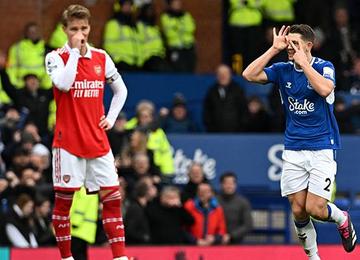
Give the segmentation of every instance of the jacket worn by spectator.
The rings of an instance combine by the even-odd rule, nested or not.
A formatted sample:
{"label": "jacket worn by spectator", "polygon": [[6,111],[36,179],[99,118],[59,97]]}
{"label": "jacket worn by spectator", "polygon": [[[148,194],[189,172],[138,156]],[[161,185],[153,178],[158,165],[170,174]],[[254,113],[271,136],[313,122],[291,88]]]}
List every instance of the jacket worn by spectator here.
{"label": "jacket worn by spectator", "polygon": [[243,239],[246,234],[251,231],[253,225],[251,213],[251,207],[249,202],[245,198],[241,196],[236,194],[230,195],[220,194],[218,197],[218,201],[223,208],[227,226],[227,229],[230,235],[231,239],[231,243],[240,243]]}
{"label": "jacket worn by spectator", "polygon": [[204,208],[198,198],[194,198],[196,199],[189,200],[185,203],[184,207],[194,218],[195,222],[188,230],[190,234],[192,242],[196,243],[197,239],[205,238],[207,234],[208,235],[215,235],[215,244],[219,244],[221,242],[222,236],[227,233],[225,219],[223,210],[215,198],[212,198],[209,203],[209,208]]}
{"label": "jacket worn by spectator", "polygon": [[193,219],[191,215],[182,207],[168,207],[164,206],[157,200],[149,204],[147,208],[147,214],[149,221],[151,233],[152,243],[157,244],[183,244],[187,243],[187,238],[185,230],[182,228],[186,225],[190,225],[193,223]]}
{"label": "jacket worn by spectator", "polygon": [[247,102],[243,91],[237,83],[232,81],[227,86],[221,87],[217,82],[210,88],[205,98],[204,103],[204,122],[208,132],[236,132],[243,131],[243,122],[246,111]]}
{"label": "jacket worn by spectator", "polygon": [[32,92],[26,87],[19,89],[12,85],[6,72],[3,68],[0,72],[1,77],[1,81],[3,88],[8,95],[12,100],[19,111],[24,107],[29,110],[29,114],[27,120],[33,122],[39,129],[40,135],[42,136],[48,132],[49,105],[53,98],[53,89],[37,89],[36,91]]}

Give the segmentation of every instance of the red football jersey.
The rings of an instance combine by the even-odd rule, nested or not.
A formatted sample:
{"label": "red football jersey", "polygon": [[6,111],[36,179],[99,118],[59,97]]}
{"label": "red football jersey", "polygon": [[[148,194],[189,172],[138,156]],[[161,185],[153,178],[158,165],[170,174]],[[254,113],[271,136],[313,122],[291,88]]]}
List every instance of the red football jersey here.
{"label": "red football jersey", "polygon": [[[64,92],[55,87],[53,89],[57,108],[53,147],[62,148],[75,155],[84,158],[94,158],[105,155],[109,152],[110,148],[106,132],[98,126],[100,119],[104,114],[104,110],[103,99],[105,83],[105,71],[106,57],[104,52],[90,47],[89,54],[79,58],[78,63],[75,81],[68,92]],[[66,65],[69,55],[67,48],[63,48],[56,51]]]}

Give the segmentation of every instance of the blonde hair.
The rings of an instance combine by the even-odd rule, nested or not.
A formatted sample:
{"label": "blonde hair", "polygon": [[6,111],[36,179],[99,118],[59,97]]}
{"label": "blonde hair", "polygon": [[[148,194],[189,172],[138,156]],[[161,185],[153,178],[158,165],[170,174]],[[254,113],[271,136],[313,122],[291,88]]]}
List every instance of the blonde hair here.
{"label": "blonde hair", "polygon": [[89,22],[91,15],[89,9],[81,5],[74,4],[67,7],[64,11],[62,15],[62,19],[61,20],[62,24],[66,27],[69,21],[73,20],[74,19],[88,20]]}

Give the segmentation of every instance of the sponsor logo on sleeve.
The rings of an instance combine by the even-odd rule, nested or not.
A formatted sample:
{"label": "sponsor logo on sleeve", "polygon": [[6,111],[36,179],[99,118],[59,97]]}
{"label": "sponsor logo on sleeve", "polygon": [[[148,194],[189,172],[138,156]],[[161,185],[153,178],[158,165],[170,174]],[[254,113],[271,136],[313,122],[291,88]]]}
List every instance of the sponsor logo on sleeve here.
{"label": "sponsor logo on sleeve", "polygon": [[323,75],[324,77],[329,78],[333,80],[334,78],[334,70],[332,68],[328,67],[324,67],[323,70]]}

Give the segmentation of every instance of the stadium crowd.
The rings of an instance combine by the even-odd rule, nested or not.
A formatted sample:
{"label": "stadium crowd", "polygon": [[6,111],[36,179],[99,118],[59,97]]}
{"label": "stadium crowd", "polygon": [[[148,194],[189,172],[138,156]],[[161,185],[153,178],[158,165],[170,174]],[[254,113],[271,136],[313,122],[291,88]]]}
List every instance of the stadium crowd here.
{"label": "stadium crowd", "polygon": [[[188,184],[179,187],[172,184],[174,169],[171,146],[167,138],[166,133],[185,133],[198,132],[199,128],[192,119],[187,107],[186,98],[180,93],[176,93],[171,107],[157,109],[151,101],[143,100],[137,104],[135,117],[129,119],[124,113],[120,113],[113,128],[108,133],[121,185],[123,205],[123,214],[128,244],[195,244],[201,246],[220,244],[240,243],[252,227],[251,206],[246,199],[237,194],[237,176],[231,172],[222,173],[220,189],[216,192],[204,175],[202,166],[194,161],[188,169]],[[9,245],[17,247],[32,247],[56,245],[50,219],[53,200],[51,173],[51,151],[52,129],[55,119],[51,82],[45,71],[44,60],[46,53],[63,45],[64,39],[60,22],[47,42],[41,37],[39,25],[31,22],[26,26],[24,38],[12,45],[7,55],[0,51],[1,102],[0,127],[1,138],[0,177],[0,234],[0,245]],[[274,86],[267,103],[257,96],[248,97],[232,75],[239,72],[255,57],[271,44],[271,30],[273,26],[296,23],[306,23],[314,27],[317,37],[314,53],[333,62],[337,70],[337,89],[354,94],[360,91],[360,67],[359,48],[360,18],[354,6],[357,1],[341,1],[279,0],[277,7],[266,0],[260,1],[251,0],[241,1],[225,1],[224,16],[227,22],[224,28],[224,64],[220,64],[216,71],[216,79],[204,98],[203,109],[204,113],[203,122],[207,132],[235,133],[244,132],[281,132],[284,126],[278,93]],[[140,71],[169,73],[194,72],[196,63],[196,21],[182,6],[182,0],[167,0],[167,9],[157,17],[152,1],[115,0],[113,17],[104,25],[103,47],[110,55],[121,73]],[[348,105],[339,97],[335,105],[335,113],[342,133],[360,133],[360,103]],[[85,219],[93,223],[91,228],[96,230],[90,241],[79,231],[75,238],[101,245],[106,241],[98,218],[98,214]],[[101,210],[98,199],[88,206],[80,206],[86,199],[75,200],[74,204],[80,207],[72,212],[72,217],[78,215],[87,216],[87,212]],[[78,229],[84,221],[79,221],[77,225],[73,224],[73,230]],[[317,16],[318,11],[329,15]]]}

